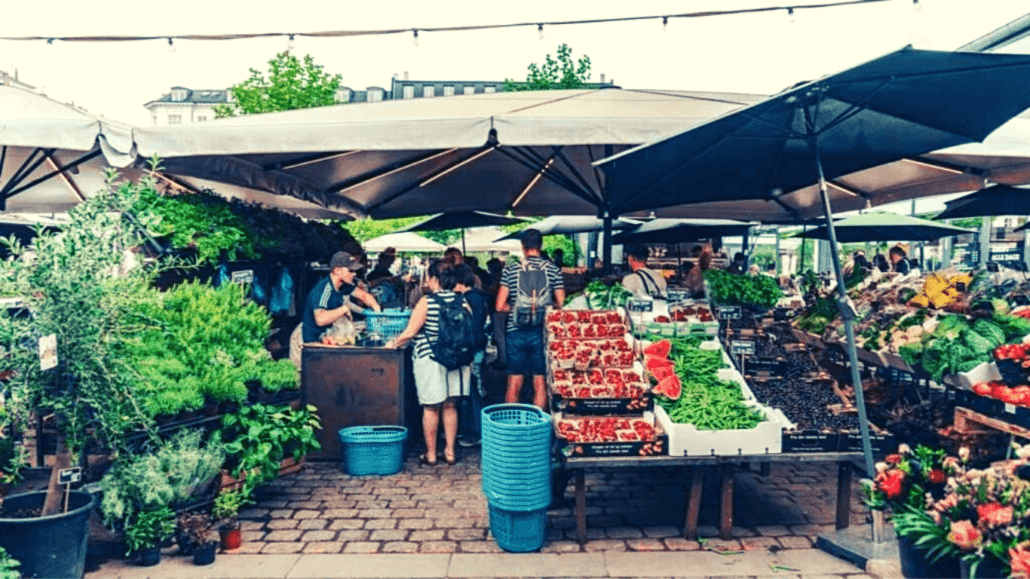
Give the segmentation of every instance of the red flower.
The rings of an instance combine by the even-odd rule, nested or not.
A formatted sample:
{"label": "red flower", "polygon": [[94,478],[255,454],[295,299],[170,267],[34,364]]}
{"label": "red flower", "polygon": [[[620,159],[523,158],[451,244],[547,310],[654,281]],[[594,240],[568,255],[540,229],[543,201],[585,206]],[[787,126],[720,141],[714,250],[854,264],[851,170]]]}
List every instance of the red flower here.
{"label": "red flower", "polygon": [[1013,577],[1020,576],[1026,576],[1030,575],[1030,542],[1025,542],[1017,545],[1009,550],[1009,554],[1011,567],[1011,574]]}
{"label": "red flower", "polygon": [[1013,520],[1013,506],[1008,506],[1004,507],[999,503],[989,503],[977,506],[977,513],[979,521],[988,527],[996,527],[1011,524]]}
{"label": "red flower", "polygon": [[940,469],[934,469],[930,470],[927,476],[927,480],[932,484],[936,485],[943,484],[946,480],[946,475],[944,471]]}
{"label": "red flower", "polygon": [[969,520],[961,520],[963,521],[951,522],[950,529],[947,539],[961,549],[967,551],[971,551],[975,549],[980,545],[982,538],[980,533],[972,524]]}
{"label": "red flower", "polygon": [[887,499],[891,500],[899,498],[903,493],[903,484],[905,476],[905,472],[898,470],[888,470],[877,475],[875,480],[879,489],[883,492]]}
{"label": "red flower", "polygon": [[903,458],[901,454],[891,454],[886,456],[885,461],[889,464],[899,464],[902,462]]}

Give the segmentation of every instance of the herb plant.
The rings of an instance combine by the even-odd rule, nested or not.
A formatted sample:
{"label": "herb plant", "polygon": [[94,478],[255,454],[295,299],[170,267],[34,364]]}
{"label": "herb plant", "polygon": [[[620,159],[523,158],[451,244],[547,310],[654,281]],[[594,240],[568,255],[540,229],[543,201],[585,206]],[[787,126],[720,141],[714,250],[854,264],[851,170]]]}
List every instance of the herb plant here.
{"label": "herb plant", "polygon": [[245,472],[247,480],[253,480],[255,485],[278,477],[281,461],[289,457],[299,460],[309,452],[321,448],[314,432],[322,427],[314,406],[309,405],[297,411],[287,406],[256,404],[242,407],[237,413],[223,416],[223,424],[220,435],[232,465],[231,472],[236,477]]}
{"label": "herb plant", "polygon": [[171,509],[166,506],[154,510],[140,511],[130,518],[126,525],[124,537],[128,550],[127,555],[147,548],[159,546],[161,542],[173,536],[175,529],[175,517]]}
{"label": "herb plant", "polygon": [[21,576],[17,569],[20,567],[20,562],[9,555],[4,548],[0,547],[0,579],[19,579]]}

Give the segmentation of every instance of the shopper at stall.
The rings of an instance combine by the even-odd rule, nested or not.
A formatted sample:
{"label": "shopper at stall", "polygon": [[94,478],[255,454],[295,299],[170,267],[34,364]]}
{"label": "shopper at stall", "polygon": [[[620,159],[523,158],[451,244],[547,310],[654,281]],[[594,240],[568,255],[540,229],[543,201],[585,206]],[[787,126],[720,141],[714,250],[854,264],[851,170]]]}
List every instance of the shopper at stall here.
{"label": "shopper at stall", "polygon": [[481,289],[485,290],[496,283],[493,277],[490,272],[480,267],[479,264],[478,258],[474,256],[465,256],[465,262],[471,269],[480,282]]}
{"label": "shopper at stall", "polygon": [[726,271],[730,273],[740,275],[744,274],[747,270],[747,261],[745,255],[741,252],[737,252],[734,256],[732,261]]}
{"label": "shopper at stall", "polygon": [[666,291],[666,282],[664,278],[659,272],[652,270],[647,267],[648,250],[646,246],[641,244],[628,245],[624,251],[627,256],[627,262],[631,272],[622,279],[622,286],[639,298],[664,298]]}
{"label": "shopper at stall", "polygon": [[890,266],[886,258],[881,253],[877,253],[873,259],[873,263],[874,269],[882,273],[886,273],[890,270]]}
{"label": "shopper at stall", "polygon": [[506,339],[506,347],[508,379],[506,401],[510,403],[519,401],[525,375],[532,375],[534,393],[533,403],[546,410],[545,364],[543,332],[545,311],[548,306],[559,310],[564,302],[565,294],[561,273],[555,265],[541,257],[542,235],[538,230],[530,228],[523,231],[521,235],[523,258],[521,263],[507,265],[503,272],[495,306],[498,311],[509,312]]}
{"label": "shopper at stall", "polygon": [[699,256],[697,266],[690,269],[683,284],[691,291],[692,296],[696,299],[704,299],[704,274],[711,266],[714,257],[711,248],[705,247]]}
{"label": "shopper at stall", "polygon": [[366,278],[370,283],[382,278],[392,277],[394,275],[391,270],[396,258],[396,248],[389,247],[378,255],[376,265],[371,273],[369,273]]}
{"label": "shopper at stall", "polygon": [[401,348],[414,339],[413,371],[418,399],[423,409],[423,431],[427,451],[419,459],[424,465],[435,466],[438,462],[437,436],[442,415],[445,442],[444,459],[450,465],[457,463],[456,448],[458,422],[457,401],[459,397],[468,395],[471,379],[469,366],[450,371],[433,358],[433,349],[440,337],[441,311],[458,301],[467,308],[462,296],[454,291],[459,281],[454,266],[446,260],[438,260],[430,264],[427,275],[427,285],[430,292],[422,297],[413,310],[407,326],[401,334],[386,344],[386,348]]}
{"label": "shopper at stall", "polygon": [[345,252],[337,252],[331,257],[329,274],[313,286],[307,297],[302,317],[302,322],[295,328],[290,341],[290,358],[301,370],[301,352],[303,343],[318,342],[325,331],[336,321],[351,314],[347,299],[352,296],[362,301],[368,307],[378,312],[381,308],[372,295],[355,285],[355,271],[361,268],[361,264],[350,254]]}
{"label": "shopper at stall", "polygon": [[892,267],[892,271],[896,272],[902,275],[908,274],[910,270],[910,265],[906,257],[906,252],[899,246],[896,245],[891,247],[888,254]]}
{"label": "shopper at stall", "polygon": [[473,288],[476,276],[471,266],[468,263],[455,267],[455,276],[458,281],[454,291],[463,295],[471,310],[475,355],[471,367],[472,382],[468,396],[462,398],[460,403],[458,444],[464,447],[470,447],[479,444],[481,435],[481,413],[486,392],[482,377],[482,364],[484,360],[487,341],[486,329],[491,303],[489,294],[484,290]]}
{"label": "shopper at stall", "polygon": [[[465,263],[465,258],[461,250],[455,247],[448,247],[444,253],[444,260],[454,266],[460,265]],[[475,287],[479,289],[483,288],[482,282],[477,278]]]}

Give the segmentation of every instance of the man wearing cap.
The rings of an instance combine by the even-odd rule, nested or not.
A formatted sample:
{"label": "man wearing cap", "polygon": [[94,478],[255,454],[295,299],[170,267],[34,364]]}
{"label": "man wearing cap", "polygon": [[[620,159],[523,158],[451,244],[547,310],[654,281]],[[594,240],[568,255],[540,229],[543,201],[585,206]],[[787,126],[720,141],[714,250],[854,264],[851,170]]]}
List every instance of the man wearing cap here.
{"label": "man wearing cap", "polygon": [[376,312],[380,311],[380,307],[373,296],[354,284],[355,272],[362,267],[361,263],[350,254],[342,251],[334,254],[330,261],[330,271],[327,277],[316,283],[308,295],[303,312],[302,321],[292,333],[290,345],[290,359],[301,369],[301,351],[303,343],[318,342],[325,331],[337,320],[351,313],[346,301],[347,296],[354,296]]}

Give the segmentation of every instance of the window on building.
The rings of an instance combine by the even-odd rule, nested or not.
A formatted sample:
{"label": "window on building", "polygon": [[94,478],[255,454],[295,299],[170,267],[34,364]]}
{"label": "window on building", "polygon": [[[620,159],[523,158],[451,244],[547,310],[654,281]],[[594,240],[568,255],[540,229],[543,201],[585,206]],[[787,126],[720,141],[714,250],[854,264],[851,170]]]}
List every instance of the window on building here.
{"label": "window on building", "polygon": [[403,99],[410,99],[414,98],[414,85],[405,85],[403,88]]}
{"label": "window on building", "polygon": [[368,102],[377,102],[383,100],[383,89],[369,89],[367,92],[367,98]]}
{"label": "window on building", "polygon": [[445,85],[443,88],[443,96],[453,96],[455,92],[454,86],[452,85]]}
{"label": "window on building", "polygon": [[168,115],[168,125],[178,125],[182,124],[182,115]]}
{"label": "window on building", "polygon": [[489,94],[490,93],[495,93],[496,91],[496,87],[492,85],[486,85],[484,88],[484,92]]}
{"label": "window on building", "polygon": [[207,119],[207,117],[203,115],[200,115],[196,117],[196,122],[205,122]]}
{"label": "window on building", "polygon": [[186,100],[187,92],[185,89],[177,88],[172,90],[171,97],[173,101],[180,102]]}
{"label": "window on building", "polygon": [[475,93],[475,89],[474,85],[466,85],[463,90],[463,94],[468,95],[474,94]]}
{"label": "window on building", "polygon": [[423,92],[423,96],[426,98],[431,98],[435,96],[435,86],[429,85],[424,87]]}

